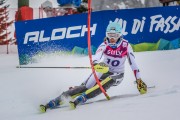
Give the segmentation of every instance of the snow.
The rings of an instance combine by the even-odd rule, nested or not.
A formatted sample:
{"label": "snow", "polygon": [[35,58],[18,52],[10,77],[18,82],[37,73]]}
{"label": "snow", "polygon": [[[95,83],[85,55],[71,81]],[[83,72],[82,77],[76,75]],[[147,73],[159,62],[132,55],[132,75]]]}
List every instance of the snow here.
{"label": "snow", "polygon": [[[180,49],[175,50],[146,52],[141,52],[135,53],[136,59],[142,74],[142,79],[146,82],[148,86],[156,85],[156,88],[149,89],[147,94],[143,95],[139,95],[139,94],[134,83],[134,76],[127,62],[126,67],[125,77],[123,81],[119,86],[111,88],[107,92],[109,96],[117,96],[119,97],[108,101],[104,100],[100,102],[78,106],[76,110],[72,110],[68,107],[61,108],[47,111],[45,114],[41,114],[38,109],[40,104],[44,104],[50,100],[56,97],[70,86],[78,85],[89,76],[92,70],[88,69],[41,69],[15,68],[18,64],[18,54],[0,54],[0,107],[1,105],[0,114],[0,119],[3,120],[63,120],[77,119],[90,120],[98,119],[107,120],[111,119],[114,120],[120,119],[125,120],[131,120],[135,119],[142,120],[179,120],[180,102],[180,76],[179,72],[180,64]],[[33,64],[31,65],[33,66],[89,66],[89,60],[87,56],[58,56],[54,57],[47,57],[39,63]],[[105,98],[103,94],[89,101],[97,101]]]}

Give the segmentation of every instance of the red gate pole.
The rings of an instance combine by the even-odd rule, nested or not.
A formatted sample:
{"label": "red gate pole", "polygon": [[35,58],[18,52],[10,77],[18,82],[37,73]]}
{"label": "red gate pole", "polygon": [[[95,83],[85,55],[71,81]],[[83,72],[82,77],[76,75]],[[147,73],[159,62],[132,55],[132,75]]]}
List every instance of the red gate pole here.
{"label": "red gate pole", "polygon": [[88,53],[90,61],[92,71],[96,81],[100,88],[102,92],[106,97],[107,100],[110,100],[110,98],[102,86],[96,74],[92,60],[91,44],[91,35],[90,31],[91,19],[91,0],[88,0]]}

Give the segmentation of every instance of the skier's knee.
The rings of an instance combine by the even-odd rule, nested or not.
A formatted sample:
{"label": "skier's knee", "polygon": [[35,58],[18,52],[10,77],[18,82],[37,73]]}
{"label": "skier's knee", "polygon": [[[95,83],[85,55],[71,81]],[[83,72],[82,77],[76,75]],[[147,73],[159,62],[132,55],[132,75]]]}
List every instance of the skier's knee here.
{"label": "skier's knee", "polygon": [[[101,90],[99,86],[100,85],[97,85],[87,91],[86,92],[88,100],[90,98],[91,98],[95,97],[103,92]],[[114,80],[112,78],[108,77],[103,81],[101,81],[102,87],[106,90],[107,90],[114,84]]]}
{"label": "skier's knee", "polygon": [[78,86],[77,86],[62,93],[62,95],[66,97],[75,95],[76,94],[85,92],[87,90],[86,86],[82,85]]}

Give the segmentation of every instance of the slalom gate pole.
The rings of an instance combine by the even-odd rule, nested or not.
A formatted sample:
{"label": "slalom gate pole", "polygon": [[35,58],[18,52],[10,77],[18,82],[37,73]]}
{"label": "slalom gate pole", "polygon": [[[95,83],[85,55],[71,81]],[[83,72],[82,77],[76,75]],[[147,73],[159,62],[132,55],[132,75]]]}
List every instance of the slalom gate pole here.
{"label": "slalom gate pole", "polygon": [[90,31],[91,23],[91,0],[88,0],[88,53],[90,61],[92,71],[96,81],[100,88],[100,89],[104,95],[105,95],[107,100],[110,100],[110,98],[102,86],[96,74],[93,63],[92,59],[91,44],[91,35]]}

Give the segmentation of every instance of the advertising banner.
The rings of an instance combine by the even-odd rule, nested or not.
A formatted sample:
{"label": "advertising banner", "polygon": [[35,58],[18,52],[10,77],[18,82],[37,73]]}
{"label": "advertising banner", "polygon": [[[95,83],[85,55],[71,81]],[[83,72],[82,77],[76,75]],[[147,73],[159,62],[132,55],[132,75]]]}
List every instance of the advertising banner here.
{"label": "advertising banner", "polygon": [[[96,12],[92,12],[91,21],[91,33],[92,53],[94,53],[98,46],[103,40],[105,36],[106,28],[110,21],[117,22],[122,26],[124,39],[128,40],[132,44],[134,51],[153,50],[166,49],[175,48],[179,48],[180,28],[180,6],[173,6],[169,7],[143,8],[136,9],[116,10],[109,10]],[[64,52],[76,54],[76,53],[83,54],[87,54],[87,13],[78,14],[66,16],[62,16],[42,19],[33,20],[17,22],[15,23],[17,40],[18,45],[18,49],[20,64],[25,64],[29,63],[32,59],[32,57],[38,54],[43,53],[60,52]],[[174,41],[171,43],[169,42]]]}

